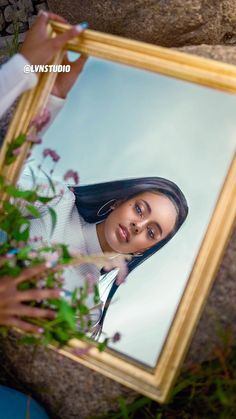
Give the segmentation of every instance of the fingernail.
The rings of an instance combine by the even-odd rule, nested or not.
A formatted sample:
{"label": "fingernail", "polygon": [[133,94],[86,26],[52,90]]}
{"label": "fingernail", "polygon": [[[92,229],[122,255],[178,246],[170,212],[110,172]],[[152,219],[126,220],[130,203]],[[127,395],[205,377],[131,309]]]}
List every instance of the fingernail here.
{"label": "fingernail", "polygon": [[47,12],[43,10],[39,10],[38,15],[42,15],[46,17],[47,15],[48,17],[48,13]]}
{"label": "fingernail", "polygon": [[66,295],[65,291],[60,291],[60,293],[59,294],[61,298],[65,298]]}
{"label": "fingernail", "polygon": [[87,22],[83,22],[81,23],[76,25],[75,27],[78,33],[79,32],[80,32],[88,28],[88,26],[89,26]]}

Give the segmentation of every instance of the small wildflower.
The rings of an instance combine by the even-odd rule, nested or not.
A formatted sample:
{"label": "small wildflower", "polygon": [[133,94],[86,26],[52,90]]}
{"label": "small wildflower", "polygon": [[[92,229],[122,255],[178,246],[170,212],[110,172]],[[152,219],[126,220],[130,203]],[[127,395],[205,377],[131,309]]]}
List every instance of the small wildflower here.
{"label": "small wildflower", "polygon": [[46,266],[47,268],[51,268],[55,266],[56,266],[57,263],[59,258],[59,253],[56,251],[55,251],[51,253],[46,253],[43,255],[45,258],[46,262]]}
{"label": "small wildflower", "polygon": [[51,151],[51,149],[47,149],[49,148],[43,150],[43,157],[46,157],[50,155]]}
{"label": "small wildflower", "polygon": [[67,181],[69,179],[73,179],[75,184],[78,184],[79,182],[79,176],[77,172],[72,170],[68,170],[65,174],[64,176],[64,180]]}
{"label": "small wildflower", "polygon": [[63,285],[65,281],[65,280],[63,276],[60,276],[56,278],[56,283],[59,285]]}
{"label": "small wildflower", "polygon": [[18,243],[18,247],[21,248],[25,247],[26,243],[23,241],[19,241]]}
{"label": "small wildflower", "polygon": [[42,139],[38,137],[37,133],[32,133],[34,132],[30,133],[27,136],[27,141],[32,143],[35,144],[40,144],[42,143]]}
{"label": "small wildflower", "polygon": [[91,287],[95,285],[97,281],[96,276],[90,273],[89,272],[86,276],[87,282],[89,286],[90,287]]}
{"label": "small wildflower", "polygon": [[31,238],[30,237],[30,242],[37,243],[38,242],[42,242],[43,241],[43,237],[41,236],[35,236]]}
{"label": "small wildflower", "polygon": [[86,347],[84,348],[76,348],[72,349],[71,353],[74,355],[79,356],[85,355],[88,354],[89,350],[90,352],[90,347]]}
{"label": "small wildflower", "polygon": [[44,150],[43,153],[43,157],[45,157],[50,156],[54,162],[55,162],[59,161],[60,157],[54,150],[48,148]]}
{"label": "small wildflower", "polygon": [[51,115],[50,111],[46,108],[44,108],[42,112],[31,121],[30,126],[30,127],[34,127],[37,133],[41,131],[49,122],[51,117]]}
{"label": "small wildflower", "polygon": [[14,156],[18,156],[21,152],[21,147],[17,147],[19,148],[15,148],[12,152],[12,153]]}
{"label": "small wildflower", "polygon": [[38,258],[36,257],[38,256],[36,251],[31,251],[28,253],[28,257],[32,259]]}
{"label": "small wildflower", "polygon": [[76,257],[80,255],[81,254],[77,251],[79,250],[72,249],[68,249],[69,251],[70,256],[72,257]]}
{"label": "small wildflower", "polygon": [[119,341],[120,341],[121,337],[121,334],[118,332],[116,332],[112,337],[112,342],[115,343]]}

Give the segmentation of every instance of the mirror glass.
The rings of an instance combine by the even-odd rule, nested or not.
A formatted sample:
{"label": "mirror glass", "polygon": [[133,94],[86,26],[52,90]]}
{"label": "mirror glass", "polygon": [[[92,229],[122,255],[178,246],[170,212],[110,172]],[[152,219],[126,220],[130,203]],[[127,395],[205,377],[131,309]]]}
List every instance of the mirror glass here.
{"label": "mirror glass", "polygon": [[[184,194],[188,203],[189,211],[188,217],[175,236],[161,249],[130,273],[125,283],[120,286],[111,303],[104,322],[103,331],[110,336],[117,332],[121,334],[121,341],[108,345],[122,354],[150,367],[155,366],[167,335],[203,239],[235,150],[236,140],[236,98],[232,95],[146,71],[90,57],[83,71],[64,104],[63,108],[45,133],[43,139],[43,144],[34,148],[31,165],[37,165],[42,159],[42,150],[48,147],[56,150],[62,158],[56,167],[54,176],[59,179],[69,168],[78,171],[81,185],[93,184],[122,179],[156,176],[165,178],[175,182]],[[112,282],[112,275],[108,275],[106,280],[101,280],[99,285],[101,298],[104,302]],[[50,160],[44,159],[44,170],[50,171],[52,165]],[[70,53],[70,59],[76,58],[78,54]]]}

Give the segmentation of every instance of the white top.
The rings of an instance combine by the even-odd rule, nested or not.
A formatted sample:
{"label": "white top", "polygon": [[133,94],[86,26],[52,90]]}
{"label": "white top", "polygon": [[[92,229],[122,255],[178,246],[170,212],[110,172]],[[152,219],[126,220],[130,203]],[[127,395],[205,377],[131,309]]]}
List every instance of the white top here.
{"label": "white top", "polygon": [[24,65],[31,65],[22,55],[18,53],[11,58],[7,63],[3,64],[0,70],[0,118],[4,113],[21,94],[26,91],[33,88],[38,82],[38,76],[34,73],[24,73]]}
{"label": "white top", "polygon": [[[57,216],[57,220],[55,228],[52,234],[52,222],[50,214],[46,205],[40,203],[36,205],[41,214],[41,219],[36,219],[32,218],[30,221],[30,238],[43,237],[43,242],[48,244],[53,243],[64,243],[68,245],[70,249],[84,255],[99,254],[103,253],[96,232],[96,224],[87,223],[80,215],[75,204],[75,196],[71,190],[65,185],[58,181],[54,181],[57,197],[50,201],[49,206],[53,208]],[[65,281],[62,288],[71,293],[75,288],[83,286],[87,274],[89,273],[94,275],[98,283],[100,276],[100,270],[95,264],[87,263],[74,267],[69,267],[64,270],[63,276]],[[32,177],[25,171],[21,177],[19,185],[23,190],[32,188]],[[50,196],[48,183],[44,179],[37,178],[37,184],[41,186],[37,193],[47,196]],[[97,308],[92,311],[91,321],[96,324],[101,314],[101,309]],[[89,294],[86,303],[89,308],[94,308],[93,294]],[[26,215],[25,209],[21,210]]]}

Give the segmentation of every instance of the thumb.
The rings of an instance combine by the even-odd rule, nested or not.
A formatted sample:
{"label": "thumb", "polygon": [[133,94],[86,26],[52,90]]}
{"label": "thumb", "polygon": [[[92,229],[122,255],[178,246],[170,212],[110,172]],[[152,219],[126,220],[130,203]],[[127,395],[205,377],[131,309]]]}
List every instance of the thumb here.
{"label": "thumb", "polygon": [[84,23],[82,24],[81,24],[74,26],[62,34],[57,36],[49,41],[51,41],[51,46],[58,50],[62,48],[68,41],[78,36],[85,30],[88,25]]}

